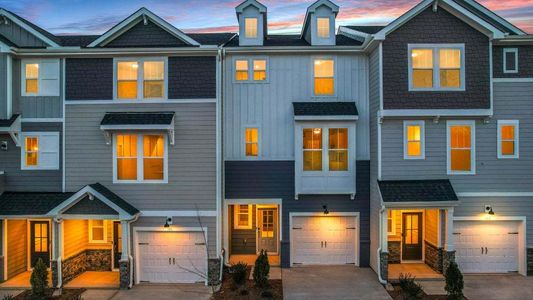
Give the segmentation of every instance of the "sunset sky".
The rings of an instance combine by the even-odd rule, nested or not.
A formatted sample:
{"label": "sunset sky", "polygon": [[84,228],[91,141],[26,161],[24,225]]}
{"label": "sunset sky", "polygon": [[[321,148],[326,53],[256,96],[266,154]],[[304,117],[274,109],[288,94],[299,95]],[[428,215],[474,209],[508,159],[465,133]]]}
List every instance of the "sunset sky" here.
{"label": "sunset sky", "polygon": [[[178,28],[187,32],[215,32],[226,31],[235,32],[237,23],[234,7],[239,4],[242,0],[0,0],[0,7],[16,13],[49,31],[55,34],[101,34],[120,21],[141,7],[146,7]],[[341,8],[337,21],[337,25],[385,25],[415,5],[421,0],[333,0]],[[266,0],[260,1],[268,7],[269,33],[299,33],[306,9],[315,0]],[[525,31],[533,34],[533,0],[480,0],[479,2],[497,13]]]}

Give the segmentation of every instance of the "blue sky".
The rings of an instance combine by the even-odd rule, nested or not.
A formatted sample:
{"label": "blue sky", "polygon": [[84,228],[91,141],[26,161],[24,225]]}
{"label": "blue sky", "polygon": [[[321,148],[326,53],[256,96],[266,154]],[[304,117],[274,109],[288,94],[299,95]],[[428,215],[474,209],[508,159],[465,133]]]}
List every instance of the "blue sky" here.
{"label": "blue sky", "polygon": [[[146,7],[180,29],[189,32],[206,32],[235,31],[237,23],[234,8],[242,0],[85,0],[0,0],[0,6],[16,13],[55,34],[100,34],[141,7]],[[417,4],[420,0],[333,0],[342,8],[336,22],[340,25],[351,24],[360,24],[379,25],[386,24]],[[269,17],[269,33],[299,33],[306,8],[315,0],[266,0],[261,2],[268,7]],[[496,12],[529,33],[533,33],[533,0],[480,0],[479,2]]]}

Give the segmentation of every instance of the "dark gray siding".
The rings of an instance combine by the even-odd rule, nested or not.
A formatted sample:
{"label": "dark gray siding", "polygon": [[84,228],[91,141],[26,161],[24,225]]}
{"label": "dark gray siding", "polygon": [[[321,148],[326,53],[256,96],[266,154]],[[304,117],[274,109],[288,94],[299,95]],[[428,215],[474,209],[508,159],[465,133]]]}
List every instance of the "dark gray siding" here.
{"label": "dark gray siding", "polygon": [[282,222],[281,261],[282,267],[290,267],[290,241],[289,212],[323,212],[322,206],[326,204],[331,212],[360,212],[360,266],[366,267],[369,262],[369,161],[357,161],[357,195],[353,201],[346,195],[312,195],[300,196],[298,200],[294,200],[294,161],[225,161],[225,198],[233,199],[282,198]]}
{"label": "dark gray siding", "polygon": [[[490,109],[489,41],[487,37],[440,7],[436,13],[430,7],[389,35],[383,43],[383,67],[384,109]],[[441,44],[452,43],[465,43],[466,92],[409,92],[408,75],[408,45],[417,43],[424,44],[437,43]]]}
{"label": "dark gray siding", "polygon": [[0,53],[0,119],[8,119],[10,116],[7,115],[7,58],[7,54],[3,53]]}
{"label": "dark gray siding", "polygon": [[66,100],[109,100],[113,99],[113,58],[67,58],[65,71],[66,73]]}
{"label": "dark gray siding", "polygon": [[[510,46],[506,47],[498,46],[493,47],[493,64],[494,78],[512,78],[529,77],[533,77],[533,46]],[[503,73],[503,48],[518,48],[518,73]]]}
{"label": "dark gray siding", "polygon": [[140,22],[105,46],[106,47],[157,47],[180,46],[186,46],[188,45],[149,20],[145,26],[141,19]]}
{"label": "dark gray siding", "polygon": [[234,229],[234,206],[232,206],[229,215],[229,219],[231,231],[231,237],[230,254],[256,254],[256,217],[256,213],[255,204],[252,207],[252,229]]}
{"label": "dark gray siding", "polygon": [[16,24],[10,21],[8,25],[4,24],[0,25],[0,34],[19,47],[43,48],[47,46],[46,44],[32,34],[27,31]]}
{"label": "dark gray siding", "polygon": [[168,83],[168,94],[170,99],[212,98],[216,98],[216,57],[212,56],[206,56],[204,57],[171,57],[168,59],[169,65],[168,70],[169,74]]}
{"label": "dark gray siding", "polygon": [[[60,170],[21,170],[21,148],[16,147],[9,135],[0,135],[0,141],[8,141],[8,152],[0,152],[0,171],[4,170],[5,184],[5,191],[48,192],[60,192],[62,189],[62,153],[60,153]],[[62,123],[22,123],[22,132],[43,131],[49,131],[60,132],[60,149],[62,149]]]}

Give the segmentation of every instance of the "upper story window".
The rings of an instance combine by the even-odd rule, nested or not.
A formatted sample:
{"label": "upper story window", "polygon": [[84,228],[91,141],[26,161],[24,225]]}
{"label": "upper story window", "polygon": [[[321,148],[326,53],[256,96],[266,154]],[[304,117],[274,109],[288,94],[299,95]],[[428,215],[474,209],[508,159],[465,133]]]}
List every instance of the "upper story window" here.
{"label": "upper story window", "polygon": [[475,121],[448,121],[447,124],[447,164],[448,174],[475,174]]}
{"label": "upper story window", "polygon": [[503,69],[504,73],[518,73],[518,48],[507,48],[503,49]]}
{"label": "upper story window", "polygon": [[105,220],[89,220],[89,243],[105,243],[107,240],[107,233]]}
{"label": "upper story window", "polygon": [[329,159],[329,171],[348,171],[348,128],[329,128],[329,154],[328,152]]}
{"label": "upper story window", "polygon": [[247,157],[257,157],[258,155],[259,149],[258,132],[258,128],[246,128],[245,131],[245,153]]}
{"label": "upper story window", "polygon": [[41,59],[39,60],[22,60],[22,81],[21,88],[22,86],[21,95],[24,96],[60,96],[59,77],[59,59]]}
{"label": "upper story window", "polygon": [[267,66],[268,64],[267,59],[263,58],[254,59],[240,58],[235,60],[234,66],[235,78],[235,82],[250,82],[258,83],[267,81]]}
{"label": "upper story window", "polygon": [[335,94],[335,63],[333,59],[314,59],[314,95],[319,96],[330,96]]}
{"label": "upper story window", "polygon": [[[317,171],[328,170],[333,172],[340,171],[348,171],[348,155],[349,149],[348,132],[348,128],[303,128],[303,171]],[[323,153],[327,150],[327,160],[323,162]],[[327,144],[327,149],[323,149],[323,145]],[[327,131],[327,136],[322,135]],[[325,168],[322,165],[327,164]],[[326,141],[323,140],[327,137]]]}
{"label": "upper story window", "polygon": [[257,38],[258,32],[258,22],[257,18],[245,18],[245,37],[248,38]]}
{"label": "upper story window", "polygon": [[317,36],[320,38],[329,38],[330,36],[330,19],[327,17],[317,17]]}
{"label": "upper story window", "polygon": [[115,157],[114,162],[114,182],[167,182],[167,145],[165,135],[145,134],[118,134],[114,136],[114,153]]}
{"label": "upper story window", "polygon": [[166,59],[151,59],[122,59],[116,61],[116,78],[115,82],[116,90],[116,99],[123,100],[150,99],[162,99],[166,97]]}
{"label": "upper story window", "polygon": [[322,128],[304,128],[303,131],[303,171],[322,171]]}
{"label": "upper story window", "polygon": [[252,229],[252,205],[248,205],[244,204],[246,205],[235,205],[234,208],[234,228],[237,229]]}
{"label": "upper story window", "polygon": [[409,45],[409,89],[412,91],[463,91],[465,87],[464,45],[433,45],[429,45]]}
{"label": "upper story window", "polygon": [[519,158],[519,120],[498,120],[498,132],[497,136],[498,144],[498,158],[502,159],[505,158]]}
{"label": "upper story window", "polygon": [[404,121],[404,159],[424,159],[425,155],[425,146],[424,121]]}
{"label": "upper story window", "polygon": [[59,132],[25,132],[21,134],[22,138],[21,153],[21,170],[59,170]]}

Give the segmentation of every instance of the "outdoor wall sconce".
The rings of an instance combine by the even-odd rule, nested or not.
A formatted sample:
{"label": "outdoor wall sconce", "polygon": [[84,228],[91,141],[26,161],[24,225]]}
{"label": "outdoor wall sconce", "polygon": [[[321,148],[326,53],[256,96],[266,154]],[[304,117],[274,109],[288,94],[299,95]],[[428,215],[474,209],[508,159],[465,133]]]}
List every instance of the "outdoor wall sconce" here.
{"label": "outdoor wall sconce", "polygon": [[328,215],[329,213],[329,209],[328,211],[327,205],[323,205],[324,212],[323,210],[324,215]]}
{"label": "outdoor wall sconce", "polygon": [[167,216],[166,221],[164,225],[164,228],[169,228],[172,223],[172,217],[168,217]]}
{"label": "outdoor wall sconce", "polygon": [[485,213],[491,216],[493,216],[495,214],[491,205],[485,205]]}

